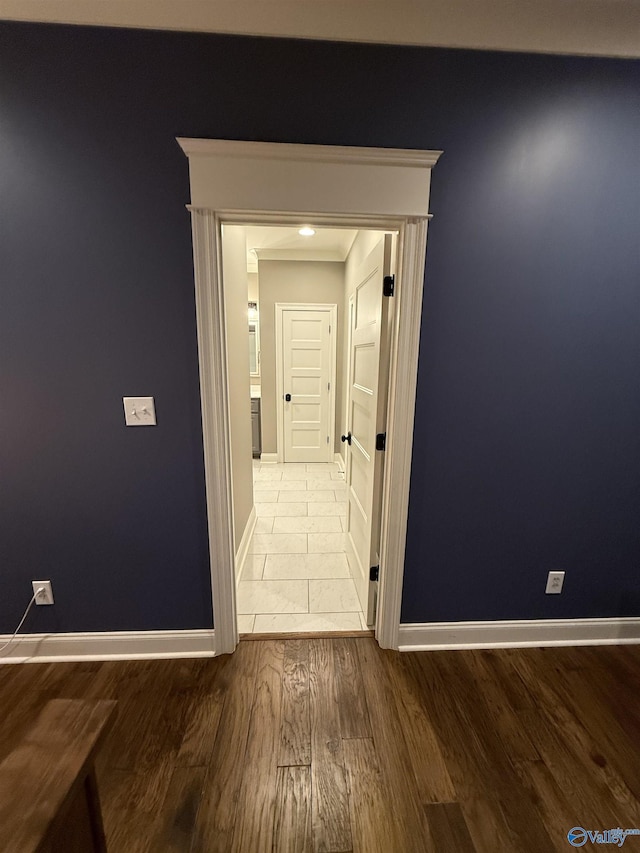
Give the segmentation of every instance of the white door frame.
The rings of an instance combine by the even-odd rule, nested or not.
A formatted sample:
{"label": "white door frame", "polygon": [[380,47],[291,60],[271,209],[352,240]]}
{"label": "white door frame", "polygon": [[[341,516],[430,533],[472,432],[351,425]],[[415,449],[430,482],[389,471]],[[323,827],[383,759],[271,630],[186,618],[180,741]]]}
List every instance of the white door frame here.
{"label": "white door frame", "polygon": [[281,404],[284,396],[283,377],[284,355],[282,333],[282,322],[284,310],[292,310],[309,311],[318,310],[329,311],[332,332],[331,343],[331,384],[329,426],[329,445],[330,451],[327,451],[327,461],[333,461],[334,457],[335,433],[335,406],[337,359],[337,304],[305,303],[275,303],[275,335],[276,369],[277,435],[277,459],[279,463],[284,462],[284,410]]}
{"label": "white door frame", "polygon": [[311,221],[328,226],[398,231],[398,268],[396,278],[396,306],[391,344],[388,416],[380,550],[381,563],[376,637],[382,648],[398,648],[412,450],[415,401],[431,170],[442,152],[281,144],[198,139],[177,139],[189,160],[195,286],[207,508],[216,654],[233,652],[238,640],[235,598],[235,556],[233,546],[233,510],[230,460],[230,431],[221,234],[221,222],[287,224]]}
{"label": "white door frame", "polygon": [[[350,293],[346,307],[345,327],[346,365],[345,378],[344,380],[345,390],[343,405],[344,418],[342,426],[343,434],[349,433],[349,405],[350,397],[349,378],[351,374],[351,364],[352,330],[355,307],[355,293]],[[350,473],[349,469],[350,461],[350,456],[346,451],[346,447],[343,442],[342,447],[344,448],[343,467],[345,475],[345,481],[348,482]]]}

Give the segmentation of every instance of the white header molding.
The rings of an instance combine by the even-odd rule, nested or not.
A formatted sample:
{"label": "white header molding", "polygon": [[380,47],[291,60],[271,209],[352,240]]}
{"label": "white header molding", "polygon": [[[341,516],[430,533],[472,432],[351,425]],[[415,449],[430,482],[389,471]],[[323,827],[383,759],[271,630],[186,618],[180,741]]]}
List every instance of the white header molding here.
{"label": "white header molding", "polygon": [[189,159],[192,207],[221,211],[230,210],[296,212],[312,211],[327,214],[414,217],[428,217],[430,174],[442,151],[431,151],[269,143],[179,138],[178,142]]}

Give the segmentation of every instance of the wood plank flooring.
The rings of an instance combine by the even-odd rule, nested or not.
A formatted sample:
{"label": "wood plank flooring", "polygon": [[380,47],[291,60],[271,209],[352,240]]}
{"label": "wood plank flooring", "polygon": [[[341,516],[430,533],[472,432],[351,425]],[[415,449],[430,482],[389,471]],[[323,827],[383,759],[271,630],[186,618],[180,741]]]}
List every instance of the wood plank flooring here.
{"label": "wood plank flooring", "polygon": [[[372,638],[281,638],[242,642],[234,655],[211,659],[0,666],[0,761],[8,754],[50,698],[118,699],[119,714],[98,759],[97,770],[109,853],[410,853],[550,853],[571,850],[566,834],[574,825],[594,830],[640,827],[640,646],[444,652],[400,654],[381,650]],[[629,837],[624,849],[640,851],[640,839]]]}

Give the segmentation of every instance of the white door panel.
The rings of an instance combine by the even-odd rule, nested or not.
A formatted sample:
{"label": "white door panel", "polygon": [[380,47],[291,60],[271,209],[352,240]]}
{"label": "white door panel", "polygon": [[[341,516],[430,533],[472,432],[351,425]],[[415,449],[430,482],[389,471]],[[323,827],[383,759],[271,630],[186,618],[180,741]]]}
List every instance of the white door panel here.
{"label": "white door panel", "polygon": [[373,586],[369,579],[369,571],[376,557],[374,544],[377,540],[373,530],[373,521],[375,513],[374,484],[381,482],[377,468],[382,465],[381,455],[375,449],[378,414],[378,391],[381,354],[382,295],[385,259],[385,243],[382,237],[362,263],[357,275],[358,282],[353,298],[351,317],[348,388],[347,422],[352,439],[346,451],[346,474],[348,499],[346,544],[348,560],[363,612],[369,625],[373,622]]}
{"label": "white door panel", "polygon": [[307,309],[296,306],[278,305],[276,322],[280,325],[282,370],[281,397],[278,404],[283,406],[282,421],[283,462],[327,462],[333,459],[333,376],[335,360],[334,346],[335,330],[335,308],[331,306],[319,306]]}

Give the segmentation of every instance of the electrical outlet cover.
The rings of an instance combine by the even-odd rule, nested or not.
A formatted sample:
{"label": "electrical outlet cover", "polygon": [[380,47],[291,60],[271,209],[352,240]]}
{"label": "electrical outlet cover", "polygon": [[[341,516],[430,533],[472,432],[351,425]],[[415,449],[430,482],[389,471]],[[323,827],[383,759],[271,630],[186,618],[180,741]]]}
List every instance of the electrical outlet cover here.
{"label": "electrical outlet cover", "polygon": [[[50,580],[34,580],[32,582],[33,594],[36,596],[35,601],[35,605],[53,605],[54,601],[52,589],[52,585]],[[39,589],[43,591],[37,594]]]}
{"label": "electrical outlet cover", "polygon": [[548,594],[561,594],[565,575],[565,571],[550,571],[548,574],[548,578],[545,593]]}

